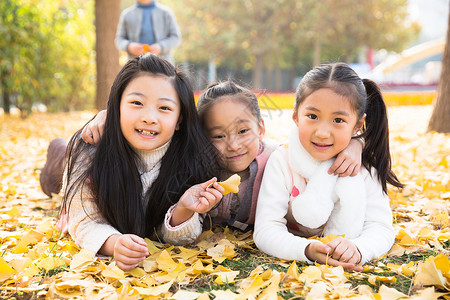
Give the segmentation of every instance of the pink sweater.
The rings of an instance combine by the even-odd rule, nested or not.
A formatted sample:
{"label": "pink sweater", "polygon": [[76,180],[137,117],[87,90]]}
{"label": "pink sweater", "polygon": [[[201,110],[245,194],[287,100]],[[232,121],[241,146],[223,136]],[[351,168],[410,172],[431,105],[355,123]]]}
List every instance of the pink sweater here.
{"label": "pink sweater", "polygon": [[[242,182],[240,186],[240,190],[238,194],[229,194],[225,195],[220,203],[208,213],[203,215],[196,213],[187,221],[175,227],[170,226],[169,222],[175,205],[171,207],[166,215],[163,231],[171,231],[171,234],[165,234],[166,242],[174,244],[183,244],[195,241],[200,235],[202,231],[202,221],[209,222],[208,214],[212,219],[214,224],[223,224],[233,226],[242,230],[247,229],[248,225],[253,225],[255,220],[256,206],[262,179],[267,161],[272,152],[279,146],[279,143],[271,140],[263,140],[261,143],[260,151],[250,167],[256,169],[256,172],[250,172],[250,176],[247,180]],[[235,216],[231,216],[230,210],[232,198],[238,196],[240,202],[239,211],[245,206],[249,207],[247,217],[243,220],[235,220]],[[250,203],[243,203],[246,201],[250,201]],[[251,191],[246,190],[251,187]],[[170,235],[170,240],[167,239]],[[238,217],[240,211],[237,214]]]}

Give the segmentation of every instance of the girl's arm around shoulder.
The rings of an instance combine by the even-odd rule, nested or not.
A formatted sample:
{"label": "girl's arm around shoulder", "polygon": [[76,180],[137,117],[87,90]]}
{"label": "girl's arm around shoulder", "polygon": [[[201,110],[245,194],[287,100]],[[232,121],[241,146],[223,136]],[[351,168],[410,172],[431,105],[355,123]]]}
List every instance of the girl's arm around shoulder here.
{"label": "girl's arm around shoulder", "polygon": [[292,180],[289,168],[284,157],[283,148],[279,148],[272,153],[267,163],[262,182],[258,199],[256,214],[254,234],[254,239],[255,243],[259,249],[267,254],[283,259],[292,260],[309,261],[305,254],[305,249],[312,241],[292,234],[288,230],[286,217],[289,207],[290,190],[292,187]]}
{"label": "girl's arm around shoulder", "polygon": [[377,178],[377,173],[373,168],[371,174],[365,168],[361,168],[361,175],[363,176],[366,188],[366,211],[362,234],[353,240],[362,255],[362,263],[378,257],[388,252],[394,243],[395,236],[395,232],[392,225],[392,212],[391,210],[388,196],[383,192],[382,187]]}

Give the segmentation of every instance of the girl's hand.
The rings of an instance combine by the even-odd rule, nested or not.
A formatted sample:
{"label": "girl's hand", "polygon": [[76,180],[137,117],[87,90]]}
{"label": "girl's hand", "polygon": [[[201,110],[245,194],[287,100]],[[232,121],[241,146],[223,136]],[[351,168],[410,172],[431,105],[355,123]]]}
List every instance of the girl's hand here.
{"label": "girl's hand", "polygon": [[328,246],[332,249],[331,254],[332,258],[341,262],[354,264],[358,264],[361,260],[362,257],[358,249],[354,243],[350,240],[342,237],[338,237],[326,244]]}
{"label": "girl's hand", "polygon": [[357,139],[351,139],[349,145],[342,151],[338,154],[334,162],[327,172],[330,174],[339,175],[339,177],[356,176],[360,170],[362,157],[362,148],[363,148],[361,140]]}
{"label": "girl's hand", "polygon": [[149,46],[149,50],[152,54],[156,55],[159,55],[161,52],[161,46],[158,44],[156,43]]}
{"label": "girl's hand", "polygon": [[350,272],[355,271],[359,272],[363,270],[362,266],[356,265],[352,263],[340,261],[335,259],[331,256],[332,252],[332,248],[328,244],[324,244],[320,242],[312,242],[307,246],[305,250],[305,254],[309,260],[328,265],[336,267],[341,265],[345,270]]}
{"label": "girl's hand", "polygon": [[60,232],[61,236],[65,235],[68,231],[69,214],[66,212],[60,212],[60,215],[58,220],[55,226],[55,229]]}
{"label": "girl's hand", "polygon": [[105,124],[107,112],[106,110],[103,110],[98,112],[96,116],[84,127],[81,134],[81,138],[87,143],[91,144],[95,146],[96,145],[100,142],[101,136],[102,136]]}
{"label": "girl's hand", "polygon": [[138,263],[144,260],[149,254],[146,242],[145,243],[144,239],[136,235],[130,234],[125,234],[123,235],[113,235],[112,237],[116,238],[115,240],[113,252],[114,258],[118,267],[123,270],[130,270],[138,266]]}
{"label": "girl's hand", "polygon": [[222,198],[222,193],[226,190],[217,183],[217,179],[215,177],[203,183],[195,185],[188,189],[179,200],[172,214],[170,221],[170,226],[176,226],[188,220],[195,212],[200,213],[205,213],[212,209]]}
{"label": "girl's hand", "polygon": [[139,56],[145,53],[145,51],[142,43],[132,42],[128,44],[128,52],[132,54],[132,55]]}

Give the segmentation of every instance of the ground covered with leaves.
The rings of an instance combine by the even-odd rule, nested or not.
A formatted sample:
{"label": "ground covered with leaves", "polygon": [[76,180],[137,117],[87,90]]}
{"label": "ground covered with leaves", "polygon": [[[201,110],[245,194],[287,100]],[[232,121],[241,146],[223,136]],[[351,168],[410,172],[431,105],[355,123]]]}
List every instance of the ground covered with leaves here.
{"label": "ground covered with leaves", "polygon": [[[400,106],[389,108],[392,152],[394,169],[398,176],[408,186],[402,191],[390,190],[391,204],[394,214],[394,225],[397,233],[396,242],[389,254],[367,264],[362,273],[346,273],[343,269],[322,265],[311,265],[276,259],[265,255],[255,248],[251,234],[219,228],[206,232],[197,244],[184,247],[175,247],[148,240],[149,256],[139,267],[129,272],[124,272],[115,266],[114,260],[95,259],[89,251],[80,250],[68,236],[60,236],[54,227],[61,198],[57,196],[50,200],[39,189],[39,174],[44,164],[49,141],[56,137],[68,138],[92,116],[93,112],[46,114],[33,114],[26,119],[0,116],[0,297],[21,299],[66,298],[107,299],[161,299],[341,299],[345,298],[364,299],[425,299],[450,298],[450,265],[449,261],[450,245],[449,213],[450,205],[450,135],[425,133],[432,106]],[[268,137],[283,141],[287,136],[291,112],[287,110],[264,111]]]}

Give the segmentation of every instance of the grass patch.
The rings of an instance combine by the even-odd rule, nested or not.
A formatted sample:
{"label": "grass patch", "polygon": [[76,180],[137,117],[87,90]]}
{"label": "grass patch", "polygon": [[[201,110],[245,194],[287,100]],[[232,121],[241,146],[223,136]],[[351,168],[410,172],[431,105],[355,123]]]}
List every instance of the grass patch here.
{"label": "grass patch", "polygon": [[[189,285],[183,287],[182,289],[185,290],[196,291],[194,292],[202,293],[207,292],[209,296],[213,298],[216,297],[209,291],[218,290],[222,290],[224,291],[229,290],[233,292],[237,292],[238,288],[237,284],[231,283],[226,283],[222,285],[218,284],[216,284],[211,276],[212,275],[201,275],[201,276],[192,281]],[[175,293],[177,291],[171,291]]]}
{"label": "grass patch", "polygon": [[237,278],[244,278],[248,277],[253,270],[260,265],[264,264],[265,261],[261,259],[258,255],[258,251],[248,249],[240,247],[235,249],[236,255],[233,260],[225,260],[221,265],[230,269],[235,270],[239,270],[240,272]]}
{"label": "grass patch", "polygon": [[59,273],[63,272],[68,271],[67,267],[65,266],[61,266],[56,268],[48,270],[42,269],[40,269],[40,271],[39,275],[45,278],[46,277],[51,277]]}

